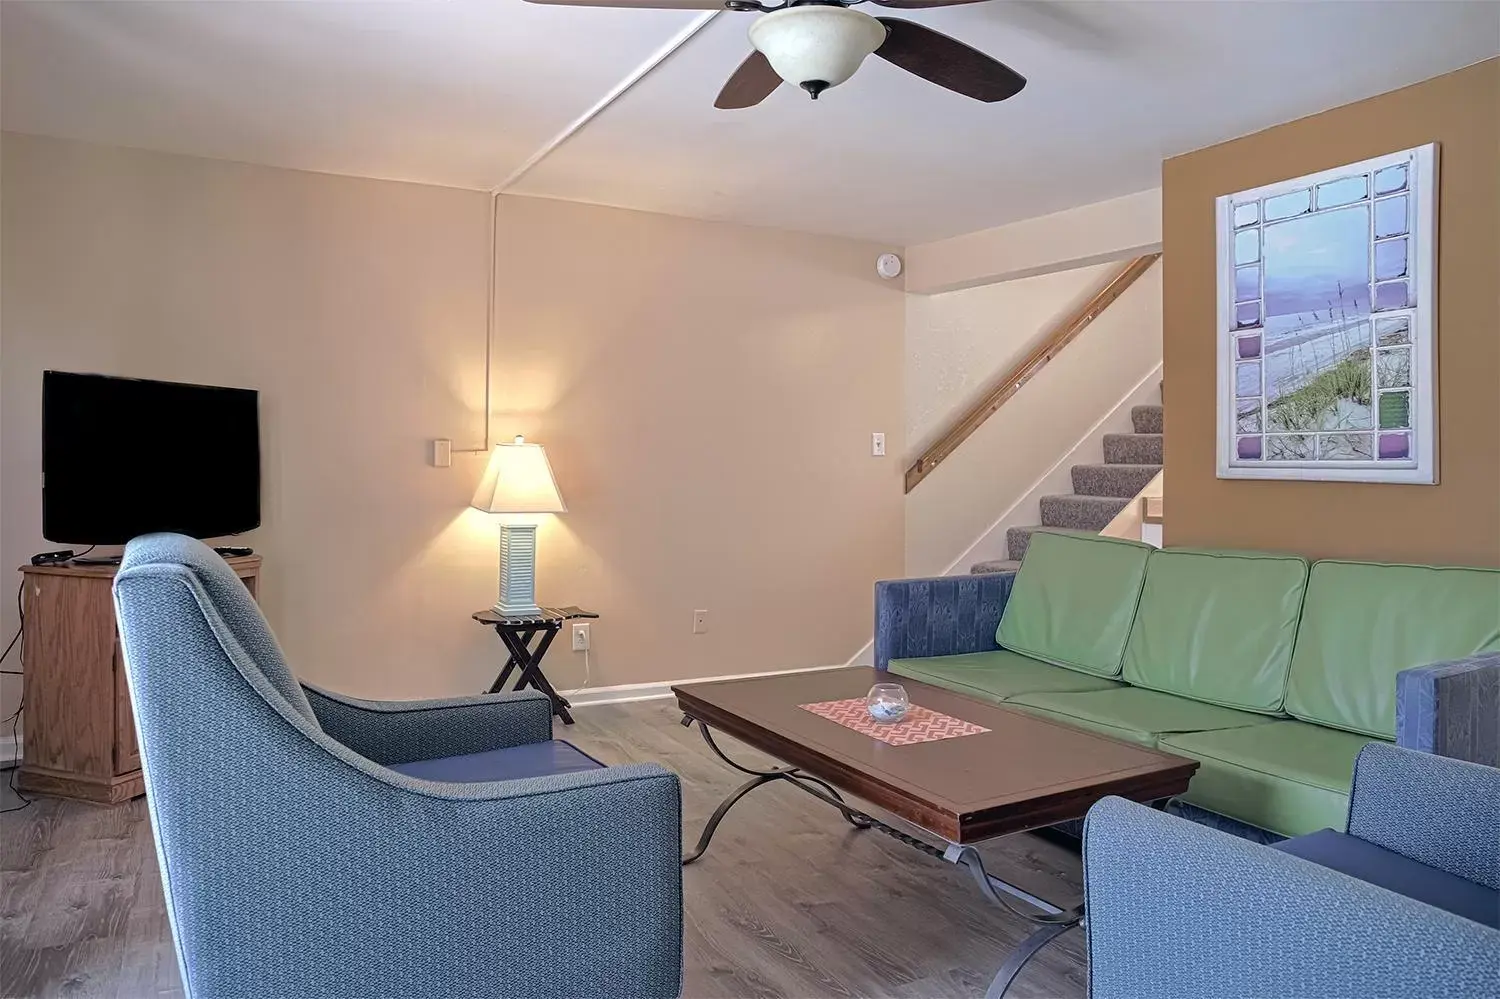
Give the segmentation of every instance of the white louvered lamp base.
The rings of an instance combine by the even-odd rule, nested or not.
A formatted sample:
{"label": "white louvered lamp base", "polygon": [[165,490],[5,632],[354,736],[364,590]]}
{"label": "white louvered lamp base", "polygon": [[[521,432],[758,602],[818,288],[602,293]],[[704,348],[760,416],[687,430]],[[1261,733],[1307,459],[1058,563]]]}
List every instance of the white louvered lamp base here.
{"label": "white louvered lamp base", "polygon": [[510,616],[538,615],[540,611],[535,599],[536,524],[501,524],[499,530],[499,597],[492,609],[495,613]]}

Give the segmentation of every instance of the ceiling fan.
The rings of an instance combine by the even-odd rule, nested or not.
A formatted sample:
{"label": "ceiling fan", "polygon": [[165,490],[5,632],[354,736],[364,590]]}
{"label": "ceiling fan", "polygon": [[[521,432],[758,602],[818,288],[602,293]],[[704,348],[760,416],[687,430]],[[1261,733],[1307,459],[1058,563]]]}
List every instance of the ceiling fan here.
{"label": "ceiling fan", "polygon": [[[896,18],[871,16],[849,8],[866,0],[785,0],[771,7],[757,0],[528,0],[538,4],[636,8],[715,9],[763,13],[749,28],[749,39],[755,50],[734,72],[714,101],[718,109],[754,107],[772,93],[784,80],[800,87],[816,100],[822,92],[849,79],[868,55],[874,54],[915,75],[954,92],[989,104],[1007,99],[1022,91],[1027,79],[1004,64],[959,41],[914,22]],[[896,9],[922,9],[978,2],[982,0],[868,0],[878,6]]]}

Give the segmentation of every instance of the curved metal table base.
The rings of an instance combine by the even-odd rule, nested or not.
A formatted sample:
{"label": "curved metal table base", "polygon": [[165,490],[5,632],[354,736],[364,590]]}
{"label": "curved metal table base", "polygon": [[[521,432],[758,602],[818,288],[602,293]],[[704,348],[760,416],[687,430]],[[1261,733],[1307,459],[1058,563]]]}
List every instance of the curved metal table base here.
{"label": "curved metal table base", "polygon": [[[717,745],[708,727],[700,722],[699,731],[714,754],[734,769],[750,775],[751,779],[741,785],[720,803],[706,824],[694,850],[682,859],[684,867],[695,862],[703,856],[720,824],[734,805],[756,788],[780,780],[784,780],[813,796],[834,805],[855,828],[865,829],[870,827],[872,820],[848,806],[838,791],[823,780],[800,772],[797,768],[776,768],[765,771],[756,770],[742,765],[729,758]],[[683,725],[690,725],[694,719],[684,716]]]}
{"label": "curved metal table base", "polygon": [[[702,858],[721,822],[735,804],[757,788],[782,779],[839,810],[845,819],[858,829],[874,829],[926,853],[966,869],[982,894],[990,901],[1018,917],[1039,925],[1006,959],[986,994],[986,999],[1000,999],[1031,958],[1056,937],[1081,924],[1084,918],[1083,905],[1063,910],[987,872],[980,855],[973,847],[950,843],[944,850],[849,806],[838,791],[826,782],[794,767],[756,770],[731,760],[716,743],[707,725],[698,722],[700,733],[714,754],[734,769],[751,776],[720,803],[708,821],[694,850],[683,858],[682,865],[689,865]],[[697,719],[685,714],[681,724],[691,726]]]}

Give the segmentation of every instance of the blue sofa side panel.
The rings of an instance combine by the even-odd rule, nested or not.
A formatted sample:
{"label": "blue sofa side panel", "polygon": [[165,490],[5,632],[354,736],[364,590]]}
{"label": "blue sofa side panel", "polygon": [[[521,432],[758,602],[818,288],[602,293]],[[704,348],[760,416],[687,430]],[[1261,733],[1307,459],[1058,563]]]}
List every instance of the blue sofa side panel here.
{"label": "blue sofa side panel", "polygon": [[1500,768],[1500,652],[1493,651],[1401,671],[1397,676],[1396,733],[1398,746]]}
{"label": "blue sofa side panel", "polygon": [[877,582],[875,592],[875,668],[885,670],[892,659],[950,655],[999,649],[995,636],[1015,578],[1014,572],[881,581]]}

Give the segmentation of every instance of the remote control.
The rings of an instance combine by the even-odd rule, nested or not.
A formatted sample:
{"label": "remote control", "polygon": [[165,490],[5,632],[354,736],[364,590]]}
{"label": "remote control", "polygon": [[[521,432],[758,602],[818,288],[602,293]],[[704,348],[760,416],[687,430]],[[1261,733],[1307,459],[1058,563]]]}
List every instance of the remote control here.
{"label": "remote control", "polygon": [[74,550],[66,549],[36,554],[31,559],[31,564],[35,566],[48,565],[67,562],[74,556]]}
{"label": "remote control", "polygon": [[224,558],[249,556],[254,553],[253,548],[240,546],[224,546],[213,549]]}

